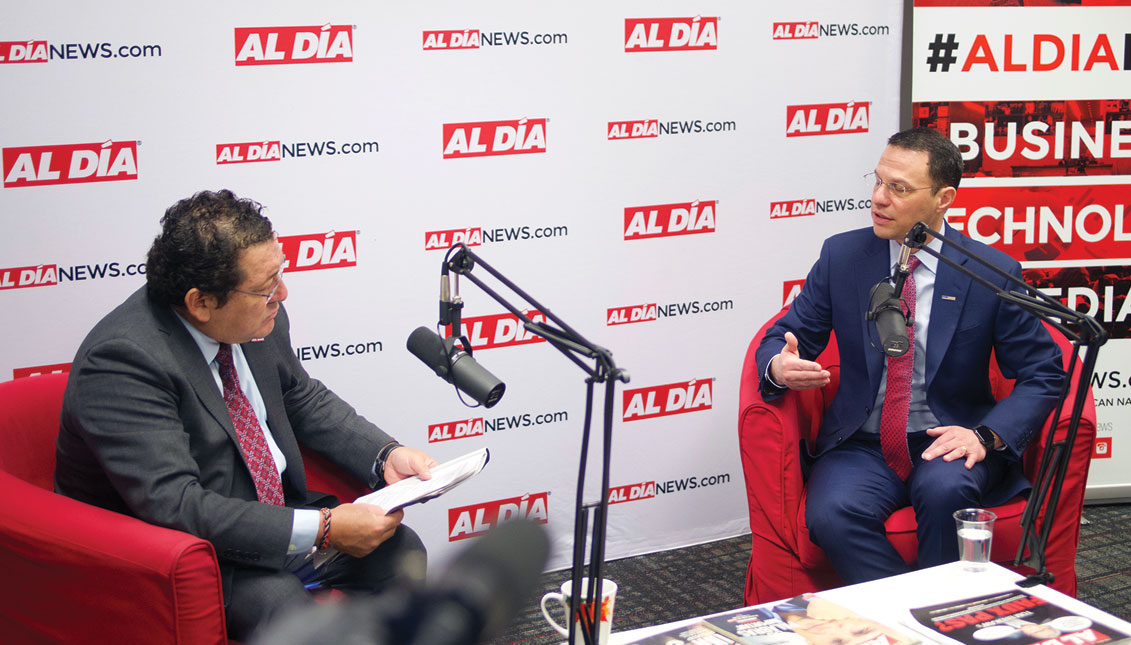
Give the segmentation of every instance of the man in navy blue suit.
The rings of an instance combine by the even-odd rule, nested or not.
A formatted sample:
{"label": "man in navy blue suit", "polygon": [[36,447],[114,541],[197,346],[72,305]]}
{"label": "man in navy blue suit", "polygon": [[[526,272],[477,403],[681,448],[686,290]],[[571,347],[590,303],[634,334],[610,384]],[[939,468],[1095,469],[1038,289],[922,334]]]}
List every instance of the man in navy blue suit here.
{"label": "man in navy blue suit", "polygon": [[[829,383],[830,373],[814,360],[827,344],[830,331],[836,332],[841,370],[838,390],[822,421],[808,473],[806,519],[812,541],[822,548],[843,582],[851,584],[905,572],[909,568],[885,537],[884,522],[897,508],[913,506],[918,524],[918,567],[928,567],[957,559],[957,539],[952,513],[959,508],[995,506],[1028,489],[1019,458],[1054,406],[1064,377],[1062,353],[1044,326],[1036,319],[927,253],[915,253],[903,298],[909,302],[911,349],[903,359],[886,359],[873,323],[866,320],[872,286],[892,275],[904,236],[918,221],[1018,278],[1021,266],[1006,255],[962,235],[946,223],[945,214],[954,201],[963,170],[960,152],[945,136],[933,129],[915,128],[892,135],[873,173],[872,226],[829,237],[790,311],[769,330],[757,352],[763,398],[770,401],[787,391],[817,388]],[[1006,281],[933,236],[926,244],[997,285],[1009,287]],[[988,374],[991,350],[1005,377],[1017,380],[1012,394],[998,402],[992,396]]]}

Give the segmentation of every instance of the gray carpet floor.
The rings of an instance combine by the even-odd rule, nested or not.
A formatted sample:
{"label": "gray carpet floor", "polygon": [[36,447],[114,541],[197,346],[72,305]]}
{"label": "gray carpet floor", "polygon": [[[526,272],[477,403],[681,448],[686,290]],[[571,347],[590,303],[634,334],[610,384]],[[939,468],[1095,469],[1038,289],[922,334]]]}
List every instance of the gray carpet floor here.
{"label": "gray carpet floor", "polygon": [[[750,535],[712,543],[608,562],[606,577],[618,583],[618,594],[614,614],[614,631],[622,631],[742,607],[746,565],[750,554]],[[1131,620],[1131,504],[1086,506],[1077,557],[1078,598],[1115,616]],[[537,604],[543,593],[560,590],[561,584],[570,578],[567,571],[544,573],[540,590],[503,635],[491,641],[489,645],[545,645],[561,643],[565,640],[547,625]]]}

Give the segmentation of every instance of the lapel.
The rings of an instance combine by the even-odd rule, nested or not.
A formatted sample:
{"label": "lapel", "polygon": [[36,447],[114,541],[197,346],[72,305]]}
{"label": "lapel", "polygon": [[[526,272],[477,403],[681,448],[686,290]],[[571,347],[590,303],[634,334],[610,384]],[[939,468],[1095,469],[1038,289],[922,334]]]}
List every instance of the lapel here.
{"label": "lapel", "polygon": [[168,343],[174,359],[182,370],[201,404],[224,430],[238,449],[239,441],[226,404],[213,376],[212,372],[198,346],[172,309],[150,303],[161,332],[168,337]]}
{"label": "lapel", "polygon": [[[237,454],[242,457],[242,449],[228,409],[210,368],[198,346],[172,309],[157,305],[146,298],[147,303],[151,310],[161,333],[167,337],[173,359],[182,370],[201,404],[223,429],[230,439]],[[283,475],[299,490],[305,490],[305,481],[299,447],[285,416],[280,380],[265,341],[240,344],[267,409],[267,423],[273,438],[289,464]]]}
{"label": "lapel", "polygon": [[[927,358],[925,372],[926,383],[931,383],[939,367],[941,360],[953,337],[964,305],[971,280],[939,260],[932,301],[931,317],[928,326]],[[949,243],[944,243],[942,255],[962,266],[967,265],[968,259]],[[951,241],[960,246],[965,247],[966,237],[945,223],[943,233]]]}
{"label": "lapel", "polygon": [[[252,372],[267,411],[267,424],[277,445],[286,458],[288,466],[283,475],[291,476],[302,470],[300,449],[292,429],[286,419],[280,378],[271,355],[270,341],[255,341],[241,344],[241,348]],[[300,485],[305,488],[305,481]]]}
{"label": "lapel", "polygon": [[865,244],[861,250],[854,265],[856,276],[857,295],[852,301],[859,310],[850,314],[861,322],[861,348],[866,361],[868,376],[871,383],[878,384],[883,370],[885,357],[883,352],[872,347],[878,340],[874,322],[866,319],[867,312],[870,307],[870,291],[881,280],[890,275],[890,262],[889,241],[873,235],[869,243]]}

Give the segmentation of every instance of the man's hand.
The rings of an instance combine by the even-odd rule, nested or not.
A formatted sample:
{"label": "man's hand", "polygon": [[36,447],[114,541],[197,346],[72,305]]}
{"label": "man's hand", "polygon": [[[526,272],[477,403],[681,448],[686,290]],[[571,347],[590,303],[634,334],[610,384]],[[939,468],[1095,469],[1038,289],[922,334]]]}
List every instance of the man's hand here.
{"label": "man's hand", "polygon": [[778,355],[771,361],[770,372],[774,382],[794,390],[800,390],[820,388],[828,384],[831,378],[831,374],[818,363],[802,359],[799,354],[797,340],[793,332],[786,332],[784,336],[786,344]]}
{"label": "man's hand", "polygon": [[374,505],[346,503],[331,509],[330,538],[330,547],[354,557],[364,557],[393,535],[403,518],[403,511],[399,510],[386,516],[384,509]]}
{"label": "man's hand", "polygon": [[438,462],[427,454],[423,452],[409,447],[401,446],[393,450],[386,459],[384,471],[384,479],[387,485],[417,475],[423,480],[431,479],[431,468],[438,466]]}
{"label": "man's hand", "polygon": [[947,462],[965,458],[965,466],[968,470],[986,457],[986,450],[972,429],[959,426],[942,426],[926,430],[927,434],[936,438],[928,448],[921,454],[925,462],[941,456]]}

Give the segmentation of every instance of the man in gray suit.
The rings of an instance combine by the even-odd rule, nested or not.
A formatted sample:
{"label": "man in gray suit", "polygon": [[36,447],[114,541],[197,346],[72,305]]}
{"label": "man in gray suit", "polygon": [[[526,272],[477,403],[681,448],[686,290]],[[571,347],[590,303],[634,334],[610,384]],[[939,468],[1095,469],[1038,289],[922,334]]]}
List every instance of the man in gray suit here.
{"label": "man in gray suit", "polygon": [[[282,275],[284,257],[271,225],[258,204],[224,191],[199,193],[167,209],[161,231],[148,253],[146,284],[95,326],[76,353],[65,394],[57,448],[56,489],[64,495],[212,541],[219,558],[229,635],[241,640],[281,609],[311,600],[305,586],[316,584],[372,593],[402,581],[423,578],[426,555],[418,535],[401,523],[402,511],[388,514],[376,506],[315,499],[307,489],[299,443],[322,454],[374,489],[415,474],[427,479],[436,462],[425,453],[399,444],[307,373],[291,349]],[[347,553],[315,571],[310,554],[315,546]]]}

